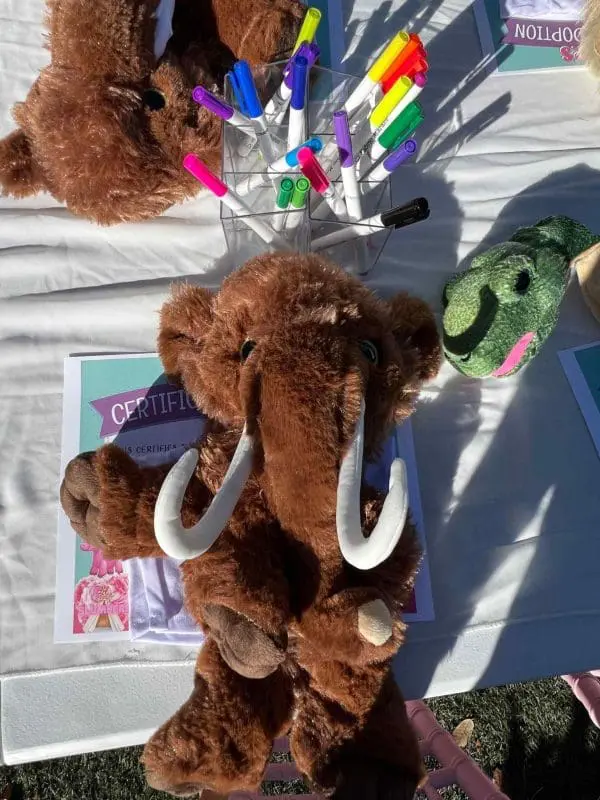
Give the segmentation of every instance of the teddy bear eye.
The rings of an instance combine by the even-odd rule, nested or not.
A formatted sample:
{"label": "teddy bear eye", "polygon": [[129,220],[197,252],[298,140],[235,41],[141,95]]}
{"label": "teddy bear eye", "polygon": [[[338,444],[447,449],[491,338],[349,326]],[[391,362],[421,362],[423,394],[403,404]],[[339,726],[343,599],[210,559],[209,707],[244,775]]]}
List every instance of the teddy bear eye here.
{"label": "teddy bear eye", "polygon": [[254,349],[256,345],[255,341],[250,340],[246,340],[243,344],[240,350],[240,358],[242,363],[244,363],[250,355]]}
{"label": "teddy bear eye", "polygon": [[143,91],[142,100],[144,106],[151,111],[157,111],[163,109],[166,104],[166,99],[162,92],[154,88],[150,88]]}
{"label": "teddy bear eye", "polygon": [[368,340],[360,340],[358,344],[363,354],[371,364],[376,365],[379,363],[379,352],[377,347],[372,341]]}

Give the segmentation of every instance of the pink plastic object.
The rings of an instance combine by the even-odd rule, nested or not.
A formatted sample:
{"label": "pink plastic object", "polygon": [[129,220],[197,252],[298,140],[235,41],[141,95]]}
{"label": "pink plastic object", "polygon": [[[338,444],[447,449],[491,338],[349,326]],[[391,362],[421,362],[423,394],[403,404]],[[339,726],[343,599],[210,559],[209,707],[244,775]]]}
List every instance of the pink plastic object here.
{"label": "pink plastic object", "polygon": [[183,167],[195,178],[209,189],[214,194],[219,197],[224,196],[228,190],[227,186],[213,173],[208,168],[195,154],[189,153],[183,158]]}
{"label": "pink plastic object", "polygon": [[123,572],[122,562],[119,560],[105,559],[102,552],[96,548],[84,542],[80,544],[81,551],[88,551],[92,553],[92,564],[90,570],[90,574],[100,577],[103,577],[108,574],[121,573]]}
{"label": "pink plastic object", "polygon": [[600,669],[589,672],[563,675],[562,678],[567,682],[576,698],[580,701],[588,713],[592,722],[595,726],[600,728]]}
{"label": "pink plastic object", "polygon": [[313,151],[310,147],[303,147],[299,150],[297,155],[302,174],[309,180],[313,189],[320,194],[326,191],[330,184],[326,174],[316,157]]}
{"label": "pink plastic object", "polygon": [[[417,796],[423,796],[430,800],[444,800],[438,789],[452,786],[459,786],[471,800],[509,800],[479,768],[475,763],[456,743],[450,734],[439,725],[434,715],[422,701],[413,701],[406,704],[408,715],[418,737],[422,756],[433,756],[442,766],[428,773],[427,779],[417,792]],[[272,763],[267,767],[266,781],[290,781],[301,777],[293,762]],[[229,795],[229,800],[260,800],[261,794],[237,791]],[[305,800],[324,800],[320,795],[288,795],[278,795],[279,800],[288,800],[295,797],[301,797]],[[274,752],[289,752],[289,745],[286,738],[275,741]]]}
{"label": "pink plastic object", "polygon": [[455,785],[460,787],[471,800],[509,800],[479,768],[475,763],[456,743],[451,735],[439,725],[434,715],[422,701],[411,701],[406,704],[408,715],[419,738],[420,749],[423,756],[433,756],[442,766],[428,773],[427,782],[418,790],[429,800],[443,800],[443,796],[439,793],[438,789]]}

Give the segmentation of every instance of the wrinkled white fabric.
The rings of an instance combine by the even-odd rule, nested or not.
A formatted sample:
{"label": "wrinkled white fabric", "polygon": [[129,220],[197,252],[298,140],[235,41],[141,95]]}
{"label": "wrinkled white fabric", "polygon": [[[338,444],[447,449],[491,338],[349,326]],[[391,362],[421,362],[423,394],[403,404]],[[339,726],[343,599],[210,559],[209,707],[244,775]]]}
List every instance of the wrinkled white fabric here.
{"label": "wrinkled white fabric", "polygon": [[543,20],[579,20],[583,11],[584,0],[500,0],[501,13],[504,18],[513,17],[529,18]]}

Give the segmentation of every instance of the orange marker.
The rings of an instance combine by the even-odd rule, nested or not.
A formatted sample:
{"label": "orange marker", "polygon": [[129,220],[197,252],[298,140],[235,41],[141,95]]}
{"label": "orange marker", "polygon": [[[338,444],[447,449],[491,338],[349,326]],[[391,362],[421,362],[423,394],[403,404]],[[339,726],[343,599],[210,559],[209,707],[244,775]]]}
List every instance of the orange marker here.
{"label": "orange marker", "polygon": [[[385,81],[394,73],[405,66],[409,59],[416,56],[415,54],[420,52],[421,57],[425,57],[425,52],[420,38],[415,34],[410,34],[408,42],[395,59],[383,75],[381,82]],[[397,74],[403,74],[401,71]]]}
{"label": "orange marker", "polygon": [[415,74],[420,73],[427,73],[429,65],[422,49],[415,52],[412,57],[399,65],[393,72],[389,71],[381,80],[381,87],[385,95],[400,78],[404,76],[413,79]]}

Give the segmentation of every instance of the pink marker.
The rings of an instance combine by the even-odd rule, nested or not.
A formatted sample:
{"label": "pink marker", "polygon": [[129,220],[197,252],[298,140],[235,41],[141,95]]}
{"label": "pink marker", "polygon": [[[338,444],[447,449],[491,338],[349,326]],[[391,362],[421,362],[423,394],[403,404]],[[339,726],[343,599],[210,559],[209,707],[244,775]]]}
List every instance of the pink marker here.
{"label": "pink marker", "polygon": [[344,201],[333,185],[330,182],[323,168],[316,157],[313,151],[308,147],[303,147],[298,152],[298,160],[302,174],[309,180],[313,189],[323,197],[329,207],[336,217],[345,220],[347,219],[347,210]]}
{"label": "pink marker", "polygon": [[263,241],[280,249],[289,250],[290,248],[281,236],[270,226],[257,217],[255,211],[249,206],[209,169],[195,154],[189,153],[183,159],[184,168],[215,195],[248,227],[252,229]]}

